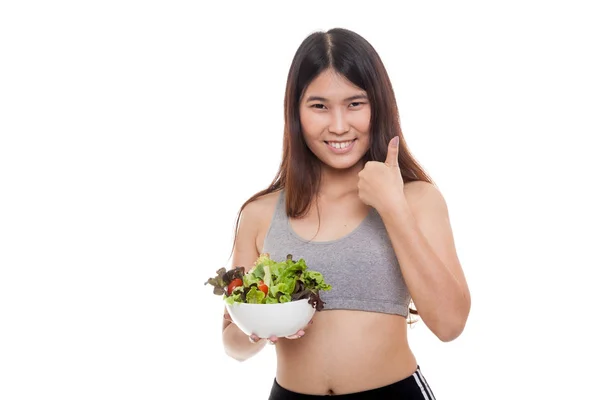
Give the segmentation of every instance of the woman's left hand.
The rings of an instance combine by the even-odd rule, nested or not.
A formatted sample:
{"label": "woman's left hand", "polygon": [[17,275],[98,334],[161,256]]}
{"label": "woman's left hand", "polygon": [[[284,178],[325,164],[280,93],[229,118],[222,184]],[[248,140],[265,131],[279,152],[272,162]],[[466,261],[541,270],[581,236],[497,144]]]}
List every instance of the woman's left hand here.
{"label": "woman's left hand", "polygon": [[359,174],[358,191],[359,198],[367,205],[371,206],[380,212],[387,207],[394,206],[404,195],[404,184],[398,162],[398,151],[399,137],[395,136],[390,142],[388,146],[388,153],[385,163],[374,161],[368,161],[363,169]]}
{"label": "woman's left hand", "polygon": [[[313,323],[313,320],[311,319],[306,327],[300,330],[295,334],[288,336],[284,337],[287,339],[298,339],[302,338],[305,334],[306,329]],[[272,345],[276,344],[279,339],[282,339],[275,336],[271,336],[271,337],[267,339],[269,344],[273,344]]]}

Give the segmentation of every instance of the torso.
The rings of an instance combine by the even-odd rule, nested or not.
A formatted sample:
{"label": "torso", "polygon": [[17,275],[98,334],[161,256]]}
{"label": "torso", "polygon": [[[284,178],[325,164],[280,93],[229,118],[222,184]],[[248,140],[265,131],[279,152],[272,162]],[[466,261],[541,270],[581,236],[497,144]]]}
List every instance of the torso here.
{"label": "torso", "polygon": [[[361,391],[387,385],[409,376],[415,371],[417,363],[407,341],[407,321],[403,316],[383,313],[348,310],[325,310],[317,313],[303,338],[294,340],[286,339],[279,340],[276,345],[277,357],[277,380],[283,387],[296,392],[311,394],[340,394]],[[356,229],[368,213],[368,208],[357,199],[349,197],[341,206],[339,201],[334,205],[321,204],[320,217],[321,223],[317,234],[318,219],[316,210],[311,209],[305,218],[290,220],[290,226],[296,234],[308,240],[319,241],[337,240]],[[258,231],[256,242],[257,250],[261,253],[280,192],[275,192],[257,200],[264,216]]]}

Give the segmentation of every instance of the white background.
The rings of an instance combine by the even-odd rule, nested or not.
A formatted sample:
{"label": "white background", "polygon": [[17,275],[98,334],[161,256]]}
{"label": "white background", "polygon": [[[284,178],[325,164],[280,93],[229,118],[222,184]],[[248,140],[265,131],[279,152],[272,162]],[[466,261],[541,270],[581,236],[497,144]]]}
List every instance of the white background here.
{"label": "white background", "polygon": [[472,291],[472,312],[463,335],[451,343],[440,343],[420,321],[409,333],[413,349],[437,399],[534,399],[597,395],[598,280],[599,215],[597,138],[600,133],[599,24],[591,1],[397,2],[308,1],[282,4],[178,1],[4,2],[0,10],[0,399],[211,399],[228,392],[247,400],[266,399],[275,371],[273,348],[242,364],[227,358],[222,351],[220,332],[222,303],[203,282],[221,266],[228,266],[234,219],[242,201],[271,182],[280,160],[285,79],[296,47],[311,31],[341,26],[357,31],[375,46],[388,69],[397,94],[403,131],[411,149],[440,187],[448,202],[459,254]]}

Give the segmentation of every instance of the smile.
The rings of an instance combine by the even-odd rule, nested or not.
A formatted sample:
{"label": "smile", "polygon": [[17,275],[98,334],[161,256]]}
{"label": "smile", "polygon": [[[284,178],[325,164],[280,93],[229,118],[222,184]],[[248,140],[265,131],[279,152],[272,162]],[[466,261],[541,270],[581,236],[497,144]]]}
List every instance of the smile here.
{"label": "smile", "polygon": [[343,153],[349,152],[352,148],[356,139],[353,139],[353,140],[341,142],[327,141],[325,141],[329,149],[338,154]]}

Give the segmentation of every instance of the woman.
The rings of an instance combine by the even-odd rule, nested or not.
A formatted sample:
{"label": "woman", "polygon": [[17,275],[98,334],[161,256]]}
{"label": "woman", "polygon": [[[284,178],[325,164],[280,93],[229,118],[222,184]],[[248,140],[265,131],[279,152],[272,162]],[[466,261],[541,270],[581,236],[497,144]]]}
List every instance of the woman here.
{"label": "woman", "polygon": [[[370,398],[435,399],[407,342],[407,316],[416,312],[408,307],[413,302],[422,320],[441,341],[450,341],[462,334],[470,309],[470,294],[455,248],[446,205],[442,195],[408,151],[401,132],[397,107],[391,83],[382,62],[373,47],[359,35],[344,28],[309,35],[299,47],[290,68],[285,97],[285,122],[283,158],[279,172],[270,186],[252,197],[242,206],[236,226],[236,238],[233,249],[233,265],[249,268],[261,253],[269,253],[273,259],[284,260],[287,254],[304,259],[311,269],[322,272],[332,290],[321,294],[326,309],[316,313],[308,327],[287,338],[269,338],[269,342],[276,345],[277,369],[270,399],[305,399],[326,395],[337,395],[343,398]],[[223,337],[226,354],[243,361],[259,352],[268,341],[246,336],[225,314]]]}

